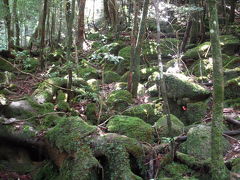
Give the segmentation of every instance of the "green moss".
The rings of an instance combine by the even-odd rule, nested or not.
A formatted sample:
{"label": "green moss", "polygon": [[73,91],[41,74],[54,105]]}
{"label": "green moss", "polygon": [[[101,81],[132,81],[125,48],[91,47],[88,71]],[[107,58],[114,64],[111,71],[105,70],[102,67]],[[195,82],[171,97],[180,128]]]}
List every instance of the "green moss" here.
{"label": "green moss", "polygon": [[87,39],[90,40],[100,40],[101,38],[99,37],[101,37],[99,33],[98,32],[96,33],[90,33],[87,35]]}
{"label": "green moss", "polygon": [[128,137],[135,138],[140,141],[147,142],[153,142],[153,130],[150,124],[145,123],[143,120],[136,117],[124,116],[122,116],[118,115],[120,116],[115,116],[109,120],[108,124],[107,125],[109,131],[117,133],[128,136]]}
{"label": "green moss", "polygon": [[224,68],[228,69],[232,69],[236,68],[240,66],[240,58],[237,56],[231,56],[224,54],[222,56],[223,60],[223,64]]}
{"label": "green moss", "polygon": [[232,107],[238,109],[240,109],[240,98],[235,98],[237,99],[228,99],[224,101],[224,107]]}
{"label": "green moss", "polygon": [[129,91],[123,90],[116,90],[112,92],[108,95],[107,102],[107,104],[114,108],[116,110],[120,111],[126,109],[128,105],[132,103],[133,102],[131,93],[127,92]]}
{"label": "green moss", "polygon": [[114,87],[115,90],[127,90],[127,88],[128,84],[125,82],[119,82],[115,84]]}
{"label": "green moss", "polygon": [[233,99],[240,98],[240,93],[239,95],[240,89],[240,77],[236,77],[238,78],[234,78],[227,81],[225,85],[225,99]]}
{"label": "green moss", "polygon": [[44,164],[37,172],[33,177],[34,180],[60,180],[60,178],[58,176],[57,168],[55,167],[53,163],[49,162],[44,162]]}
{"label": "green moss", "polygon": [[124,111],[123,115],[131,116],[133,117],[137,117],[142,119],[146,122],[152,124],[153,124],[156,119],[154,118],[155,116],[154,109],[152,105],[150,104],[142,104],[140,105],[139,105],[131,107],[125,111]]}
{"label": "green moss", "polygon": [[186,118],[184,118],[185,120],[185,124],[188,124],[189,125],[194,123],[201,122],[201,121],[205,116],[207,112],[208,104],[209,101],[207,99],[206,101],[202,101],[191,103],[187,103],[186,108],[187,106],[187,110],[184,113],[186,114]]}
{"label": "green moss", "polygon": [[98,79],[99,75],[97,74],[99,74],[96,69],[90,66],[83,68],[81,67],[78,71],[78,75],[82,78],[87,79],[85,80],[94,79]]}
{"label": "green moss", "polygon": [[220,43],[222,48],[222,52],[229,55],[234,55],[237,51],[238,53],[240,42],[240,41],[238,37],[231,35],[223,35],[219,37],[220,39]]}
{"label": "green moss", "polygon": [[173,177],[176,178],[181,178],[185,175],[189,174],[193,171],[190,169],[189,169],[187,165],[181,164],[174,162],[170,164],[169,164],[163,168]]}
{"label": "green moss", "polygon": [[158,67],[148,67],[146,68],[142,68],[140,71],[140,75],[141,81],[145,81],[149,79],[147,78],[152,74],[154,74],[152,73],[158,70]]}
{"label": "green moss", "polygon": [[[165,115],[159,119],[154,125],[155,128],[159,136],[163,137],[167,137],[168,136],[168,132],[167,119],[166,115]],[[171,114],[170,117],[172,124],[172,135],[174,136],[181,135],[179,134],[183,133],[184,129],[184,124],[175,116]]]}
{"label": "green moss", "polygon": [[165,57],[171,57],[177,54],[178,48],[180,41],[178,39],[174,38],[163,38],[165,39],[161,39],[160,46],[162,52],[162,56]]}
{"label": "green moss", "polygon": [[114,72],[110,71],[106,71],[105,73],[104,71],[104,83],[109,84],[115,82],[116,82],[120,79],[120,75]]}
{"label": "green moss", "polygon": [[239,157],[235,159],[234,159],[232,163],[232,172],[236,173],[240,173],[240,158]]}
{"label": "green moss", "polygon": [[236,67],[238,68],[230,69],[226,69],[224,72],[224,78],[225,82],[226,82],[234,78],[238,78],[240,75],[240,67]]}
{"label": "green moss", "polygon": [[98,80],[94,79],[89,79],[87,82],[88,86],[90,86],[92,90],[93,89],[94,91],[98,91],[99,89],[99,84],[100,84]]}
{"label": "green moss", "polygon": [[199,57],[203,57],[203,58],[208,54],[206,54],[208,51],[211,45],[211,43],[210,42],[207,42],[203,43],[194,48],[187,50],[184,55],[183,59],[199,59]]}
{"label": "green moss", "polygon": [[50,141],[51,142],[62,151],[65,151],[70,153],[78,150],[79,146],[84,138],[86,136],[91,134],[96,131],[96,127],[94,126],[90,126],[79,117],[75,116],[77,117],[67,117],[59,118],[58,123],[55,127],[48,131],[47,136]]}
{"label": "green moss", "polygon": [[192,74],[198,77],[200,76],[204,76],[209,78],[209,80],[212,76],[212,71],[213,67],[212,60],[210,59],[201,59],[194,63],[190,69]]}
{"label": "green moss", "polygon": [[36,58],[35,58],[28,57],[24,59],[23,62],[23,66],[25,70],[25,71],[29,72],[33,72],[36,71],[37,68],[39,64],[39,60]]}
{"label": "green moss", "polygon": [[118,56],[120,56],[124,58],[124,59],[129,61],[131,57],[131,46],[127,46],[123,48],[119,51]]}
{"label": "green moss", "polygon": [[10,64],[6,62],[1,59],[0,60],[0,70],[3,71],[7,71],[12,72],[15,68],[10,65]]}
{"label": "green moss", "polygon": [[129,71],[125,72],[122,76],[121,75],[120,82],[127,82],[128,80],[129,75]]}
{"label": "green moss", "polygon": [[58,94],[56,99],[57,101],[57,103],[56,108],[61,111],[69,111],[70,109],[70,107],[68,103],[67,102],[67,94],[65,93],[61,90],[59,90],[57,94]]}
{"label": "green moss", "polygon": [[[203,125],[199,125],[190,129],[187,135],[188,136],[187,141],[181,144],[180,148],[182,152],[192,156],[199,160],[206,160],[211,157],[211,127],[209,126]],[[222,137],[223,139],[224,154],[227,152],[230,146],[227,140]]]}
{"label": "green moss", "polygon": [[97,107],[95,103],[91,103],[87,105],[86,110],[86,114],[88,121],[95,125],[97,125],[98,121],[97,114]]}

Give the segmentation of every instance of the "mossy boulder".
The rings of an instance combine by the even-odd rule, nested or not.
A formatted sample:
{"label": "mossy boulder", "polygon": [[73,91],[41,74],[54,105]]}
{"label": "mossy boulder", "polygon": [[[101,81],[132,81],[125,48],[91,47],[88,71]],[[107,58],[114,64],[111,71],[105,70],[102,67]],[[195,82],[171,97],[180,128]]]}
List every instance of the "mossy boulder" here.
{"label": "mossy boulder", "polygon": [[70,107],[67,101],[67,94],[65,93],[61,90],[60,89],[57,93],[57,99],[56,97],[57,103],[56,108],[61,111],[69,111],[70,109]]}
{"label": "mossy boulder", "polygon": [[209,54],[207,54],[210,48],[211,44],[210,42],[205,42],[201,44],[194,48],[190,49],[186,51],[183,57],[183,59],[197,59],[206,57]]}
{"label": "mossy boulder", "polygon": [[222,55],[223,63],[223,67],[227,69],[232,69],[236,68],[240,66],[240,57],[238,56],[231,56],[224,54]]}
{"label": "mossy boulder", "polygon": [[98,113],[97,106],[95,103],[89,103],[91,104],[87,104],[86,108],[86,112],[85,113],[87,117],[88,122],[89,122],[94,125],[97,125],[98,122],[97,111]]}
{"label": "mossy boulder", "polygon": [[[157,131],[158,135],[161,137],[167,137],[168,135],[167,117],[166,115],[165,115],[159,119],[154,125],[154,127]],[[175,116],[171,114],[170,117],[172,124],[172,136],[177,136],[181,134],[182,132],[183,134],[184,128],[184,124]]]}
{"label": "mossy boulder", "polygon": [[[167,91],[168,97],[171,98],[175,99],[180,98],[201,99],[205,99],[210,96],[210,92],[196,83],[192,82],[191,79],[184,75],[180,74],[174,74],[166,73],[164,74]],[[158,75],[157,71],[156,73],[149,77],[148,86],[152,84],[148,90],[151,94],[151,95],[156,96],[158,91],[156,84]]]}
{"label": "mossy boulder", "polygon": [[108,95],[107,101],[106,101],[108,105],[109,105],[114,109],[118,111],[120,111],[124,110],[132,103],[133,103],[132,97],[131,93],[126,90],[116,90],[112,92]]}
{"label": "mossy boulder", "polygon": [[131,46],[127,46],[123,48],[119,51],[118,56],[120,56],[126,60],[128,60],[129,61],[131,57]]}
{"label": "mossy boulder", "polygon": [[155,115],[153,106],[150,104],[142,104],[140,105],[139,105],[131,107],[125,111],[124,111],[123,115],[131,116],[133,117],[137,117],[142,119],[146,122],[150,124],[153,124],[154,123],[156,119],[155,120]]}
{"label": "mossy boulder", "polygon": [[78,76],[79,76],[84,79],[86,80],[93,79],[98,79],[99,77],[99,73],[96,71],[98,70],[90,66],[87,67],[79,68],[78,72]]}
{"label": "mossy boulder", "polygon": [[239,157],[235,159],[234,159],[232,163],[232,172],[237,173],[239,174],[240,172],[240,158]]}
{"label": "mossy boulder", "polygon": [[116,82],[122,77],[120,75],[112,71],[107,71],[105,72],[104,73],[104,83],[109,84],[115,82]]}
{"label": "mossy boulder", "polygon": [[127,82],[128,81],[129,73],[131,72],[128,71],[124,73],[121,77],[119,81],[122,82]]}
{"label": "mossy boulder", "polygon": [[153,141],[153,130],[150,124],[145,123],[142,119],[136,117],[124,116],[117,115],[110,119],[107,125],[109,132],[119,133],[120,134],[125,135],[132,138],[135,138],[140,141],[152,143]]}
{"label": "mossy boulder", "polygon": [[128,85],[127,82],[117,82],[114,86],[114,90],[127,90]]}
{"label": "mossy boulder", "polygon": [[[181,144],[180,148],[183,153],[190,155],[200,160],[206,160],[211,157],[211,127],[209,126],[203,125],[199,125],[190,129],[187,134],[187,141]],[[224,155],[229,150],[230,146],[229,142],[223,137],[223,145]]]}
{"label": "mossy boulder", "polygon": [[240,98],[237,98],[233,99],[228,99],[224,101],[224,107],[230,108],[229,107],[231,108],[240,109]]}
{"label": "mossy boulder", "polygon": [[222,48],[222,52],[228,55],[233,55],[238,52],[239,52],[240,42],[239,38],[235,36],[231,35],[223,35],[219,37],[220,39],[220,43]]}
{"label": "mossy boulder", "polygon": [[95,79],[91,79],[87,80],[88,87],[89,86],[90,86],[92,90],[97,91],[99,90],[99,86],[100,84],[99,80]]}
{"label": "mossy boulder", "polygon": [[236,67],[238,68],[230,69],[226,69],[224,72],[224,79],[226,83],[229,79],[230,80],[234,78],[238,78],[240,75],[240,67]]}
{"label": "mossy boulder", "polygon": [[201,59],[197,61],[191,66],[190,71],[192,74],[198,77],[202,76],[206,77],[210,79],[212,76],[213,66],[213,62],[211,58],[207,59]]}
{"label": "mossy boulder", "polygon": [[140,78],[142,82],[147,81],[149,76],[151,75],[158,70],[158,67],[154,66],[155,67],[146,67],[141,69],[140,72]]}
{"label": "mossy boulder", "polygon": [[228,80],[225,84],[225,99],[235,99],[240,98],[240,77],[236,78],[235,78]]}
{"label": "mossy boulder", "polygon": [[184,178],[184,176],[188,176],[188,175],[193,173],[193,170],[188,167],[187,165],[178,163],[177,162],[173,162],[169,164],[168,164],[165,166],[163,168],[160,172],[158,178],[160,180],[192,180],[198,180],[193,177],[191,178]]}

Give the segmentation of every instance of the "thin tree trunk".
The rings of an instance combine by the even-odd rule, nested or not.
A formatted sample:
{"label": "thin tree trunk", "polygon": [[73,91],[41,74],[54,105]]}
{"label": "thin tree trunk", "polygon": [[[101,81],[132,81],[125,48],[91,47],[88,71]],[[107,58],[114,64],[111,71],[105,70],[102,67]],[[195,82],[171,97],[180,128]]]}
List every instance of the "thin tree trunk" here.
{"label": "thin tree trunk", "polygon": [[213,107],[212,130],[212,135],[211,154],[212,176],[212,180],[229,180],[229,175],[223,161],[223,142],[222,138],[223,128],[223,111],[224,89],[223,70],[222,63],[222,59],[220,42],[219,37],[219,26],[218,21],[217,4],[217,0],[208,0],[209,11],[210,15],[209,23],[210,31],[211,47],[213,62]]}
{"label": "thin tree trunk", "polygon": [[59,45],[61,38],[62,25],[63,13],[63,4],[62,0],[60,2],[59,18],[59,24],[58,35],[57,42]]}
{"label": "thin tree trunk", "polygon": [[185,49],[190,37],[190,34],[192,26],[192,21],[190,16],[188,19],[186,30],[184,34],[184,36],[181,46],[180,50],[181,52],[185,52],[186,49]]}
{"label": "thin tree trunk", "polygon": [[15,29],[16,35],[15,33],[16,41],[15,45],[18,47],[20,46],[20,29],[18,17],[17,8],[17,0],[14,0],[13,3],[13,11],[14,23]]}
{"label": "thin tree trunk", "polygon": [[[158,0],[155,0],[154,3],[155,10],[156,14],[157,34],[157,40],[158,48],[157,46],[158,58],[159,77],[158,81],[159,80],[160,87],[159,89],[160,91],[159,94],[160,97],[160,93],[163,99],[164,113],[166,115],[167,121],[168,132],[168,136],[172,138],[172,125],[169,106],[167,93],[165,81],[163,69],[162,55],[160,47],[160,40],[161,34],[160,23],[160,19],[159,4]],[[172,161],[174,158],[174,142],[172,139],[171,144],[171,155]]]}
{"label": "thin tree trunk", "polygon": [[40,58],[41,69],[43,70],[44,68],[44,56],[43,58],[44,54],[45,40],[45,28],[46,20],[47,12],[48,4],[48,0],[44,0],[43,15],[41,25],[41,39],[40,46],[41,50],[40,48],[41,53]]}
{"label": "thin tree trunk", "polygon": [[85,25],[84,23],[85,15],[84,13],[85,9],[86,0],[79,0],[79,7],[78,22],[77,40],[77,44],[82,51],[84,39]]}
{"label": "thin tree trunk", "polygon": [[234,23],[235,17],[236,2],[236,0],[230,0],[230,7],[231,5],[230,14],[229,21],[230,23]]}
{"label": "thin tree trunk", "polygon": [[[73,42],[73,35],[72,37],[73,31],[72,31],[74,19],[75,5],[75,0],[72,0],[72,2],[71,4],[69,0],[66,0],[66,13],[67,31],[68,35],[67,48],[67,60],[70,61],[72,60],[71,55],[71,50]],[[72,98],[72,90],[71,92],[72,84],[72,67],[69,67],[68,72],[68,79],[67,88],[69,89],[68,94],[68,101],[69,103]]]}
{"label": "thin tree trunk", "polygon": [[136,1],[134,1],[134,13],[133,26],[131,34],[131,51],[130,68],[130,72],[128,78],[128,91],[131,92],[132,92],[132,77],[135,65],[134,58],[134,51],[136,43],[137,36],[135,35],[137,35],[138,23],[139,6],[139,3]]}
{"label": "thin tree trunk", "polygon": [[133,97],[137,97],[137,93],[138,85],[140,78],[140,57],[141,49],[143,42],[145,31],[146,18],[148,13],[149,0],[144,0],[143,9],[141,20],[138,33],[137,39],[134,51],[134,61],[133,65],[134,65],[132,89],[132,95]]}
{"label": "thin tree trunk", "polygon": [[11,16],[9,4],[9,0],[3,0],[4,6],[6,10],[6,14],[4,18],[5,20],[7,30],[8,40],[8,50],[10,50],[14,47],[13,38],[13,32],[11,28]]}

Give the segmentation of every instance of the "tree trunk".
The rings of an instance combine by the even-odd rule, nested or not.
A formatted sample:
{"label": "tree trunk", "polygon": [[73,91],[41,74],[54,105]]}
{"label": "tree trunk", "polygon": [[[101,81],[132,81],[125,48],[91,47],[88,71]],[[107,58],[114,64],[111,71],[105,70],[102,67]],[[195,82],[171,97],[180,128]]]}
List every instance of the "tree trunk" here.
{"label": "tree trunk", "polygon": [[3,0],[3,3],[6,10],[6,13],[4,18],[5,20],[7,30],[8,42],[8,50],[10,50],[14,47],[13,38],[13,32],[11,28],[11,16],[9,4],[9,0]]}
{"label": "tree trunk", "polygon": [[230,7],[231,5],[230,14],[229,21],[230,23],[234,23],[235,17],[235,12],[236,4],[236,0],[230,0]]}
{"label": "tree trunk", "polygon": [[141,20],[139,29],[137,37],[136,44],[134,50],[133,67],[134,65],[133,75],[132,92],[133,97],[137,97],[137,93],[138,85],[140,78],[140,57],[141,49],[143,42],[145,31],[146,18],[148,13],[149,0],[144,0],[143,10]]}
{"label": "tree trunk", "polygon": [[[200,26],[200,22],[199,24],[200,18],[200,13],[198,12],[194,12],[194,14],[193,12],[191,16],[192,18],[192,24],[190,38],[190,43],[193,43],[194,44],[198,42],[199,41],[198,34],[199,36]],[[194,0],[190,0],[190,5],[194,6],[198,6],[197,2]]]}
{"label": "tree trunk", "polygon": [[190,37],[190,34],[192,26],[192,21],[190,16],[188,19],[186,30],[184,34],[184,36],[183,40],[181,44],[180,50],[181,52],[185,52],[186,49],[185,49]]}
{"label": "tree trunk", "polygon": [[229,179],[229,175],[224,164],[223,157],[222,132],[223,134],[223,109],[224,91],[223,70],[222,63],[222,59],[220,42],[219,37],[219,29],[217,9],[217,0],[208,0],[209,11],[210,15],[209,23],[210,31],[211,47],[213,62],[213,107],[212,130],[212,141],[211,154],[212,160],[211,158],[212,170],[212,180],[225,180]]}
{"label": "tree trunk", "polygon": [[45,40],[45,28],[46,20],[47,12],[48,4],[48,0],[44,0],[43,13],[41,25],[41,39],[40,46],[41,50],[40,48],[41,53],[40,58],[41,69],[43,70],[44,68],[44,56],[43,58],[44,54]]}
{"label": "tree trunk", "polygon": [[[69,0],[66,0],[66,13],[67,31],[68,38],[67,45],[67,60],[69,61],[73,60],[71,58],[71,51],[73,40],[73,35],[72,37],[73,31],[72,32],[74,18],[75,6],[75,0],[72,0],[72,2],[71,4]],[[72,84],[72,67],[69,67],[68,72],[68,81],[67,88],[69,89],[68,92],[68,103],[72,98],[72,90],[71,92]]]}
{"label": "tree trunk", "polygon": [[139,6],[139,3],[136,1],[134,1],[134,13],[133,26],[131,34],[131,52],[130,67],[130,71],[128,79],[128,91],[131,92],[132,92],[132,77],[135,65],[133,64],[135,63],[134,60],[134,51],[136,43],[137,36],[135,35],[137,35],[138,23]]}
{"label": "tree trunk", "polygon": [[79,0],[79,7],[78,22],[77,40],[77,44],[81,50],[83,47],[84,38],[85,26],[84,21],[85,17],[84,19],[85,15],[84,12],[85,8],[86,0]]}
{"label": "tree trunk", "polygon": [[16,35],[15,33],[16,41],[15,45],[18,47],[20,46],[20,29],[18,17],[17,8],[17,0],[14,0],[13,3],[13,11],[14,23],[15,29]]}
{"label": "tree trunk", "polygon": [[63,13],[63,5],[61,4],[63,4],[62,0],[58,3],[60,3],[59,18],[59,24],[58,35],[57,42],[59,45],[61,38],[62,25]]}

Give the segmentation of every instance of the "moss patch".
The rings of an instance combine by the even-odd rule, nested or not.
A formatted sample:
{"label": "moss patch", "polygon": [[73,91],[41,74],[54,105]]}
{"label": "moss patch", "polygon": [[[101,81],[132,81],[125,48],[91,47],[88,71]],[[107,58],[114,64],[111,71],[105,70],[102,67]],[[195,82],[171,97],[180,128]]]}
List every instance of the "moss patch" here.
{"label": "moss patch", "polygon": [[132,103],[133,102],[131,93],[127,92],[129,91],[123,90],[116,90],[112,92],[111,92],[108,97],[107,100],[107,104],[111,106],[112,108],[113,106],[113,109],[120,111],[126,109],[128,105]]}
{"label": "moss patch", "polygon": [[137,117],[142,119],[146,122],[152,124],[154,123],[156,119],[154,118],[155,116],[154,109],[152,105],[150,104],[142,104],[140,105],[139,105],[131,107],[125,111],[124,111],[123,115],[131,116],[133,117]]}
{"label": "moss patch", "polygon": [[120,75],[112,71],[107,71],[105,72],[104,73],[104,83],[109,84],[115,82],[116,82],[120,79]]}
{"label": "moss patch", "polygon": [[153,130],[150,124],[145,123],[142,119],[136,118],[138,117],[122,116],[119,115],[112,118],[111,118],[107,125],[109,131],[117,133],[128,136],[128,137],[135,138],[140,141],[147,142],[153,142]]}
{"label": "moss patch", "polygon": [[[166,115],[165,115],[159,119],[154,125],[154,126],[157,131],[158,135],[162,137],[166,137],[168,136],[168,132],[167,119]],[[175,116],[171,114],[170,117],[172,124],[172,135],[175,136],[180,135],[184,130],[184,124]]]}

